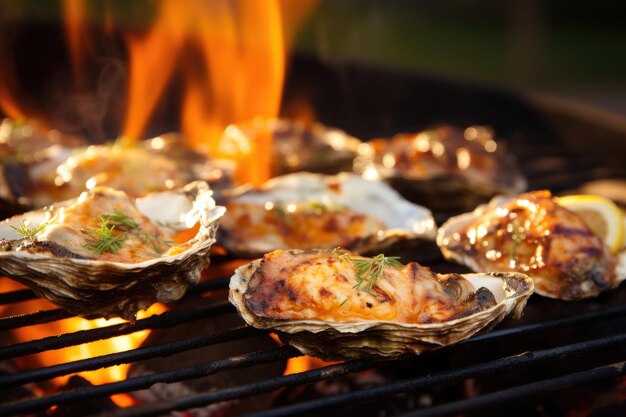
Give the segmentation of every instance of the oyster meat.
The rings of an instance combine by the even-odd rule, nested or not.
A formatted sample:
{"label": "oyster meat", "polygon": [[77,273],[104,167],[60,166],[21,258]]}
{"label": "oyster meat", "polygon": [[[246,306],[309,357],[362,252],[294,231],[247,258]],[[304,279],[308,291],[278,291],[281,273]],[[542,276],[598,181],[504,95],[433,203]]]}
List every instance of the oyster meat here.
{"label": "oyster meat", "polygon": [[208,182],[213,190],[231,187],[230,172],[234,167],[223,160],[210,160],[190,149],[181,136],[174,134],[166,134],[154,138],[136,143],[126,143],[122,140],[102,145],[92,145],[74,150],[73,154],[56,169],[57,176],[54,180],[54,190],[48,198],[52,201],[57,201],[75,197],[85,190],[100,186],[105,186],[126,192],[131,197],[137,198],[155,192],[178,188],[193,181],[199,180]]}
{"label": "oyster meat", "polygon": [[256,141],[258,136],[264,134],[272,135],[272,158],[271,175],[276,176],[298,171],[305,171],[329,174],[334,174],[346,171],[352,171],[353,160],[357,155],[357,150],[362,141],[341,130],[318,123],[305,124],[296,120],[284,119],[271,119],[257,118],[249,122],[231,125],[226,128],[221,139],[223,145],[240,143],[242,137],[251,142]]}
{"label": "oyster meat", "polygon": [[419,353],[425,350],[454,343],[491,328],[509,314],[519,316],[533,290],[533,282],[527,275],[519,273],[454,274],[438,275],[414,262],[403,267],[380,255],[369,259],[349,252],[334,250],[290,250],[273,252],[237,269],[230,282],[229,298],[246,322],[254,327],[277,330],[281,339],[305,353],[328,359],[347,359],[372,355],[393,356],[409,353]]}
{"label": "oyster meat", "polygon": [[579,215],[559,205],[548,191],[536,191],[522,194],[514,198],[496,197],[488,204],[480,206],[472,212],[450,218],[439,230],[437,243],[445,257],[465,265],[474,270],[515,271],[526,273],[533,278],[537,293],[549,297],[567,300],[574,300],[596,296],[601,292],[615,287],[626,278],[626,251],[614,256],[601,237],[596,235]]}
{"label": "oyster meat", "polygon": [[465,129],[444,125],[416,133],[406,133],[398,134],[389,139],[373,139],[359,148],[359,156],[355,161],[354,170],[368,178],[378,178],[386,180],[405,197],[412,201],[423,204],[436,211],[450,211],[470,209],[496,195],[503,194],[516,194],[526,189],[526,181],[522,175],[513,156],[506,152],[504,143],[496,141],[490,128],[479,126],[472,126]]}
{"label": "oyster meat", "polygon": [[385,183],[368,181],[355,174],[344,173],[333,176],[309,173],[294,173],[272,179],[259,189],[249,190],[233,198],[226,204],[227,212],[220,225],[218,242],[231,252],[238,255],[256,257],[273,250],[297,248],[302,249],[344,247],[361,253],[386,247],[402,239],[434,239],[436,231],[434,220],[429,210],[405,200]]}
{"label": "oyster meat", "polygon": [[209,251],[213,243],[218,221],[225,209],[216,205],[211,196],[212,192],[205,182],[195,182],[179,189],[153,194],[141,199],[131,199],[123,192],[103,187],[97,187],[81,194],[78,198],[61,202],[43,210],[29,212],[6,220],[0,224],[0,272],[28,286],[41,296],[72,313],[90,318],[120,316],[127,319],[134,319],[136,312],[158,301],[169,302],[182,297],[188,287],[196,284],[202,271],[209,263]]}

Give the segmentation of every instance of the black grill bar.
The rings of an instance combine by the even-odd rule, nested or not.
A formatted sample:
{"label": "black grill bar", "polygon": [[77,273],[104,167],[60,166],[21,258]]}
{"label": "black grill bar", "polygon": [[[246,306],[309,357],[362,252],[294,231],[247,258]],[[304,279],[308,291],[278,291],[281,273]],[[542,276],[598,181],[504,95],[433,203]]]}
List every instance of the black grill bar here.
{"label": "black grill bar", "polygon": [[299,373],[257,382],[237,387],[220,390],[171,402],[165,402],[124,409],[112,415],[116,417],[126,417],[157,416],[169,412],[179,410],[186,410],[220,402],[237,399],[274,391],[280,388],[295,386],[367,370],[391,361],[389,360],[361,359],[342,363]]}
{"label": "black grill bar", "polygon": [[260,330],[249,327],[242,327],[234,329],[219,331],[206,335],[175,342],[168,343],[112,354],[41,368],[34,370],[0,376],[0,388],[45,380],[78,372],[93,370],[156,357],[162,357],[202,347],[258,335],[264,333]]}
{"label": "black grill bar", "polygon": [[25,301],[37,298],[37,297],[33,291],[24,289],[26,290],[19,290],[0,294],[0,305],[10,304]]}
{"label": "black grill bar", "polygon": [[149,388],[155,383],[171,383],[210,375],[225,369],[234,369],[296,357],[302,354],[295,349],[287,346],[281,346],[274,349],[249,353],[225,359],[213,361],[189,367],[127,379],[123,381],[95,386],[79,390],[67,392],[19,403],[9,404],[0,407],[0,415],[9,415],[33,412],[45,409],[52,406],[104,397],[116,394]]}
{"label": "black grill bar", "polygon": [[33,313],[10,317],[0,319],[0,331],[9,330],[32,325],[43,324],[68,318],[73,317],[73,315],[62,309],[53,309],[51,310],[46,310]]}
{"label": "black grill bar", "polygon": [[12,345],[0,347],[0,360],[52,350],[108,338],[132,333],[140,330],[171,327],[181,323],[189,322],[233,311],[234,307],[229,302],[224,302],[180,311],[168,311],[162,314],[139,320],[134,323],[124,323],[93,329],[64,334]]}
{"label": "black grill bar", "polygon": [[548,379],[487,394],[474,398],[452,402],[422,410],[403,414],[397,417],[437,417],[452,416],[464,413],[489,409],[504,403],[518,400],[530,397],[550,391],[566,389],[576,386],[604,380],[626,374],[626,361],[571,374],[560,377]]}
{"label": "black grill bar", "polygon": [[563,328],[571,325],[597,321],[597,320],[614,318],[626,314],[626,305],[619,305],[621,306],[609,307],[603,309],[595,310],[573,316],[536,323],[532,323],[505,329],[501,329],[478,335],[463,341],[457,345],[465,345],[489,341],[496,339],[505,338],[522,335],[527,335],[531,333],[542,331],[546,332],[555,329]]}
{"label": "black grill bar", "polygon": [[[250,417],[280,417],[296,415],[308,412],[315,412],[378,399],[401,393],[413,391],[434,385],[455,383],[470,378],[484,377],[523,368],[529,368],[540,365],[549,360],[558,360],[571,356],[621,346],[626,340],[626,333],[618,335],[571,344],[543,350],[530,351],[523,354],[499,359],[467,367],[423,376],[378,387],[361,390],[280,408],[247,416]],[[225,401],[219,394],[220,390],[208,394],[195,397],[194,407],[203,406],[220,401]],[[166,412],[185,409],[179,408],[181,404],[188,404],[190,399],[178,401],[159,412]],[[159,415],[159,413],[132,414],[128,415],[122,412],[121,416],[143,417]]]}

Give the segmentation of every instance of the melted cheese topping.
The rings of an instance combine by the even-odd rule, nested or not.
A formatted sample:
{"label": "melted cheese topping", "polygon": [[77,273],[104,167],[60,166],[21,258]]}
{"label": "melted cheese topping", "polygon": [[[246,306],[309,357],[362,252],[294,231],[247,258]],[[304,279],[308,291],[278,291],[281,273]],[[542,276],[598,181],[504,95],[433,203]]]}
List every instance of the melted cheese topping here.
{"label": "melted cheese topping", "polygon": [[[54,242],[76,254],[88,258],[114,262],[135,263],[159,257],[165,252],[171,251],[174,244],[169,235],[155,225],[144,215],[139,211],[125,193],[105,188],[98,188],[90,192],[85,192],[71,205],[60,207],[53,213],[44,230],[37,236],[37,240]],[[136,222],[139,227],[132,230],[126,230],[122,227],[113,228],[113,235],[122,239],[121,247],[116,251],[106,251],[99,254],[93,249],[92,244],[98,237],[95,231],[100,228],[100,216],[107,216],[116,213],[122,213]]]}
{"label": "melted cheese topping", "polygon": [[331,209],[323,208],[317,209],[309,203],[299,204],[289,204],[284,207],[266,206],[256,203],[236,202],[228,205],[226,214],[221,221],[220,228],[231,242],[231,246],[238,247],[252,248],[261,252],[265,252],[276,249],[298,248],[303,249],[345,247],[350,247],[357,241],[387,228],[384,223],[365,214],[355,212],[349,209],[336,207]]}
{"label": "melted cheese topping", "polygon": [[[371,292],[354,289],[357,279],[351,261],[332,256],[329,252],[317,251],[304,252],[288,251],[276,251],[266,255],[258,269],[252,276],[244,297],[247,308],[257,316],[276,319],[336,321],[340,322],[374,320],[410,323],[426,323],[446,321],[455,316],[465,314],[478,307],[472,284],[458,275],[445,277],[437,275],[416,263],[411,263],[400,269],[390,267],[385,269],[383,278],[379,279]],[[351,257],[365,259],[351,253]]]}

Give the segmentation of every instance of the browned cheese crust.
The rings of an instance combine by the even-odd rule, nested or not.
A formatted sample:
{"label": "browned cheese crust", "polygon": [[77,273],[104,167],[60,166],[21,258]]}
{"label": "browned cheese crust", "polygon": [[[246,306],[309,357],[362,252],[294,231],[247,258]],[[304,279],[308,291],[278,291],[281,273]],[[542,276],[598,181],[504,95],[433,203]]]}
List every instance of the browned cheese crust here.
{"label": "browned cheese crust", "polygon": [[368,236],[375,235],[378,231],[386,229],[385,223],[365,214],[358,213],[346,208],[330,210],[318,210],[306,205],[287,207],[280,207],[272,206],[268,208],[261,204],[240,202],[228,204],[227,212],[221,223],[220,228],[224,238],[231,242],[229,246],[242,247],[282,249],[296,248],[303,249],[345,247],[351,247],[356,242]]}
{"label": "browned cheese crust", "polygon": [[[494,305],[495,301],[492,294],[485,288],[475,292],[472,284],[460,275],[438,275],[414,262],[400,268],[389,267],[384,270],[384,276],[376,281],[371,292],[355,289],[357,278],[351,260],[335,256],[329,251],[288,252],[279,250],[265,255],[259,267],[251,278],[244,299],[247,308],[256,316],[280,320],[315,320],[340,322],[361,321],[388,321],[411,324],[438,323],[471,314]],[[348,254],[353,259],[366,259],[354,254]]]}

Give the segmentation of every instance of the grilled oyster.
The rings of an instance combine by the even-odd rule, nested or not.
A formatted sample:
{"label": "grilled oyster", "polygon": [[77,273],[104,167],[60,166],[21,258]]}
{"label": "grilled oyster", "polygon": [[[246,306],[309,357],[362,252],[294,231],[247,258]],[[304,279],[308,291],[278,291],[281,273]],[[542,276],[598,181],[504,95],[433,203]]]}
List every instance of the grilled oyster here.
{"label": "grilled oyster", "polygon": [[342,173],[335,176],[307,173],[294,173],[272,179],[260,189],[250,190],[230,200],[227,204],[227,211],[219,229],[219,242],[231,252],[239,255],[256,257],[273,250],[296,248],[303,249],[344,247],[361,253],[388,246],[399,240],[420,238],[435,239],[435,223],[429,210],[408,202],[384,183],[367,181],[355,174]]}
{"label": "grilled oyster", "polygon": [[40,134],[40,128],[33,122],[18,122],[7,119],[0,121],[0,217],[2,218],[31,209],[36,203],[33,199],[35,194],[48,184],[52,184],[55,167],[70,155],[70,147],[78,145],[80,141],[72,136],[62,135],[57,131],[51,130]]}
{"label": "grilled oyster", "polygon": [[497,143],[490,128],[478,126],[471,126],[464,130],[452,126],[444,125],[417,133],[401,133],[389,139],[376,139],[368,142],[359,148],[359,156],[355,161],[355,171],[369,178],[379,178],[387,181],[404,196],[410,200],[427,206],[436,211],[454,211],[470,209],[498,194],[515,194],[526,190],[526,181],[520,172],[514,158],[505,151],[503,143]]}
{"label": "grilled oyster", "polygon": [[392,356],[408,353],[419,353],[425,350],[458,342],[478,332],[490,329],[510,313],[518,317],[533,289],[532,279],[521,273],[458,274],[438,275],[416,263],[410,263],[404,267],[393,264],[380,255],[369,259],[347,252],[316,250],[309,251],[292,250],[273,252],[236,270],[230,282],[229,298],[246,322],[254,327],[277,330],[282,340],[294,346],[304,353],[331,359],[357,358],[369,355]]}
{"label": "grilled oyster", "polygon": [[320,123],[305,124],[295,120],[285,119],[271,119],[257,118],[249,122],[231,125],[227,127],[221,139],[222,144],[239,143],[243,137],[252,142],[261,134],[270,134],[272,138],[272,167],[271,175],[276,176],[298,171],[305,171],[329,174],[334,174],[345,171],[352,171],[353,160],[357,155],[357,148],[361,144],[360,140],[339,129],[326,126]]}
{"label": "grilled oyster", "polygon": [[56,186],[50,200],[55,201],[76,197],[85,190],[100,186],[105,186],[126,192],[130,196],[136,198],[155,192],[178,188],[192,181],[199,180],[208,182],[214,190],[221,187],[230,187],[229,171],[233,168],[224,161],[210,160],[188,148],[181,137],[175,134],[166,134],[152,139],[130,144],[120,140],[114,143],[99,145],[93,145],[75,150],[73,154],[56,169],[57,175],[54,181]]}
{"label": "grilled oyster", "polygon": [[[0,272],[30,287],[38,294],[70,312],[86,317],[110,317],[118,315],[127,319],[133,319],[137,311],[145,308],[157,301],[168,302],[180,298],[188,287],[197,283],[201,272],[209,263],[208,253],[213,242],[218,221],[225,209],[215,204],[208,186],[201,182],[194,182],[181,189],[151,195],[143,199],[131,200],[125,193],[102,187],[85,192],[79,198],[59,203],[43,210],[30,212],[6,220],[0,224]],[[177,231],[187,230],[197,224],[199,229],[192,238],[176,243]]]}
{"label": "grilled oyster", "polygon": [[549,297],[567,300],[574,300],[596,296],[601,292],[615,287],[626,278],[626,253],[614,256],[601,237],[594,234],[579,215],[559,205],[548,191],[534,191],[513,198],[495,197],[489,204],[480,206],[472,212],[451,218],[439,229],[437,243],[446,258],[454,260],[475,270],[512,271],[525,272],[533,278],[537,293]]}

